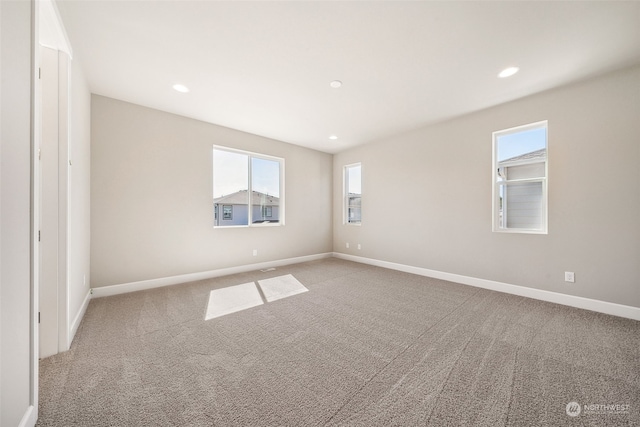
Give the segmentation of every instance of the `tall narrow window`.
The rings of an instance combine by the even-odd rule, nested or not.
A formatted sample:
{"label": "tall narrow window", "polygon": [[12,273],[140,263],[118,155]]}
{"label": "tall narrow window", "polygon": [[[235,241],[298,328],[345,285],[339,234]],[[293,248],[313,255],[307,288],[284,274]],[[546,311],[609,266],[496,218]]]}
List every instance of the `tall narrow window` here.
{"label": "tall narrow window", "polygon": [[279,225],[284,224],[284,205],[283,195],[284,159],[215,146],[213,152],[213,187],[214,209],[214,227],[232,226]]}
{"label": "tall narrow window", "polygon": [[547,234],[547,122],[545,121],[500,131],[493,133],[493,230],[498,231]]}
{"label": "tall narrow window", "polygon": [[361,224],[362,216],[361,164],[359,162],[358,164],[348,165],[344,167],[344,192],[345,196],[344,215],[344,222],[348,224]]}

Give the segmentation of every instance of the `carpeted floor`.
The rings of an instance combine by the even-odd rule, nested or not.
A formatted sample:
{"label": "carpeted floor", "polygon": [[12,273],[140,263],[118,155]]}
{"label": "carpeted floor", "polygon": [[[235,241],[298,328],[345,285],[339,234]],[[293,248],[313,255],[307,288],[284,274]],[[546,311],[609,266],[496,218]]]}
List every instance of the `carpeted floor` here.
{"label": "carpeted floor", "polygon": [[[335,259],[328,259],[278,268],[274,271],[246,273],[198,282],[92,300],[70,351],[40,361],[39,426],[491,426],[640,426],[640,322]],[[289,274],[293,275],[309,291],[209,320],[204,319],[211,290]],[[567,404],[579,403],[580,415],[567,416]]]}

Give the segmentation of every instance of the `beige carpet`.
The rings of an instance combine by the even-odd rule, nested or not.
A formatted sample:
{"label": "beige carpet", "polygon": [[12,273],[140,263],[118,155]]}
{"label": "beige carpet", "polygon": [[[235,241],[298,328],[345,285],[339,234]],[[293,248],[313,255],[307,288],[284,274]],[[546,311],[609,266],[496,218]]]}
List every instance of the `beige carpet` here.
{"label": "beige carpet", "polygon": [[[335,259],[285,266],[269,272],[253,272],[158,289],[92,300],[70,351],[42,360],[40,371],[40,401],[38,425],[45,426],[563,426],[640,426],[640,322],[639,322]],[[308,291],[205,321],[210,291],[292,274]]]}

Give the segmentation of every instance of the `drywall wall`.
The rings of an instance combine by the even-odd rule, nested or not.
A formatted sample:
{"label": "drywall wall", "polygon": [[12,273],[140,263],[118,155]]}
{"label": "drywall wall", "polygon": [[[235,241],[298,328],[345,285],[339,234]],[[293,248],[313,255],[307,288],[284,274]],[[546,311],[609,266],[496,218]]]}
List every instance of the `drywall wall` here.
{"label": "drywall wall", "polygon": [[[328,252],[332,251],[331,185],[332,179],[332,155],[103,97],[92,95],[91,115],[91,288],[166,277]],[[212,150],[214,144],[285,158],[285,192],[286,226],[213,229]],[[253,256],[253,249],[257,249],[259,255]]]}
{"label": "drywall wall", "polygon": [[[640,151],[640,68],[631,68],[403,134],[337,154],[334,158],[334,251],[343,253],[434,270],[616,303],[640,307]],[[549,151],[549,233],[545,235],[492,233],[492,132],[548,119]],[[342,167],[353,162],[362,162],[362,226],[351,226],[342,224]],[[564,282],[564,271],[575,272],[576,281],[572,284]]]}
{"label": "drywall wall", "polygon": [[[1,86],[0,199],[0,232],[1,236],[0,255],[1,272],[0,279],[0,426],[18,426],[22,420],[27,425],[34,425],[37,407],[31,396],[32,335],[31,330],[32,309],[31,304],[31,161],[32,52],[32,3],[24,1],[1,1],[0,6],[0,32],[2,75]],[[37,364],[34,369],[37,375]]]}
{"label": "drywall wall", "polygon": [[69,345],[73,337],[81,317],[81,311],[86,308],[84,304],[90,289],[90,137],[90,122],[91,95],[79,58],[74,58],[71,62],[70,91],[69,134],[69,185],[68,260],[69,318]]}
{"label": "drywall wall", "polygon": [[[1,350],[3,345],[2,324],[3,314],[2,305],[2,292],[3,288],[2,283],[2,274],[1,276],[2,267],[1,244],[0,247],[0,411],[3,407],[2,393],[3,391],[1,386],[2,382],[3,365],[2,364],[2,352]],[[1,160],[2,158],[2,145],[1,141],[4,140],[4,133],[2,133],[2,119],[4,115],[1,112],[5,107],[3,102],[2,104],[2,84],[0,84],[0,136],[2,138],[0,141],[0,196],[3,194],[2,187],[2,164]],[[3,51],[2,46],[3,35],[2,28],[2,6],[0,3],[0,82],[3,81],[2,78],[3,71],[2,64]],[[0,242],[2,241],[2,197],[0,197]],[[1,418],[0,420],[0,426],[2,423]]]}

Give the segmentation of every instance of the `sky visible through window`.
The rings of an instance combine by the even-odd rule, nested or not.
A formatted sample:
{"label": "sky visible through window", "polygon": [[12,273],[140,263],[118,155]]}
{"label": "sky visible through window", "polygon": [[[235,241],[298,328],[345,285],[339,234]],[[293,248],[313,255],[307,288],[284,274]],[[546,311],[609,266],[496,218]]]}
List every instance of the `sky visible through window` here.
{"label": "sky visible through window", "polygon": [[213,161],[214,183],[214,198],[216,198],[235,193],[242,190],[248,190],[248,157],[243,154],[221,150],[214,150]]}
{"label": "sky visible through window", "polygon": [[348,188],[348,192],[354,194],[361,194],[361,166],[353,166],[347,168],[348,178],[347,176]]}
{"label": "sky visible through window", "polygon": [[546,147],[545,128],[538,128],[529,130],[513,133],[497,137],[497,157],[499,162],[508,159],[528,153],[539,150]]}
{"label": "sky visible through window", "polygon": [[276,197],[280,197],[279,192],[279,188],[280,166],[278,161],[258,158],[252,158],[252,190]]}
{"label": "sky visible through window", "polygon": [[[235,193],[239,191],[248,190],[248,178],[249,156],[245,154],[222,150],[214,149],[213,162],[213,178],[214,182],[213,197],[217,198]],[[280,183],[280,166],[278,161],[253,157],[251,161],[252,163],[252,190],[279,197]]]}

